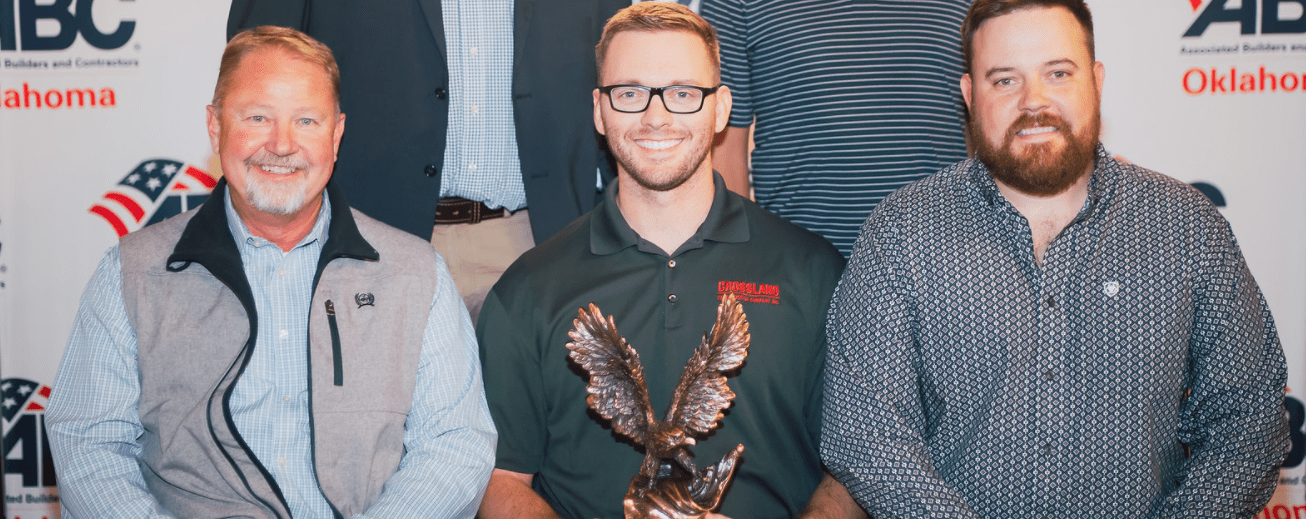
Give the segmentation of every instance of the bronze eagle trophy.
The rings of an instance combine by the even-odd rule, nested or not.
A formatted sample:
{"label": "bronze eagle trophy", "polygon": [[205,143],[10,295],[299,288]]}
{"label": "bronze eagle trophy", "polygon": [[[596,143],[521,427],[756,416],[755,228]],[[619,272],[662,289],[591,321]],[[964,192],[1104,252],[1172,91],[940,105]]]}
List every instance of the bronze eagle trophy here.
{"label": "bronze eagle trophy", "polygon": [[589,373],[587,402],[592,409],[610,422],[614,430],[644,446],[645,457],[638,474],[632,479],[624,500],[625,518],[693,519],[701,517],[717,507],[744,448],[739,444],[715,464],[700,470],[695,466],[687,447],[696,444],[693,436],[706,434],[716,427],[735,395],[729,388],[724,373],[742,366],[750,343],[749,326],[741,304],[728,293],[718,305],[716,322],[693,353],[680,377],[663,420],[657,419],[652,408],[639,355],[618,332],[612,316],[604,317],[596,305],[580,308],[569,335],[569,357]]}

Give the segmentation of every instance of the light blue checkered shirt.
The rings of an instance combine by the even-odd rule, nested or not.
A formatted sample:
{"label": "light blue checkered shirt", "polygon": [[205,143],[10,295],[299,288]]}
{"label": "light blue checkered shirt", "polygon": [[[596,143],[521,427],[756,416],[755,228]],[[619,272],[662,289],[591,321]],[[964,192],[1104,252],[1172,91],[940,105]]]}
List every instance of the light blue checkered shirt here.
{"label": "light blue checkered shirt", "polygon": [[308,343],[308,320],[312,294],[312,282],[330,221],[330,203],[324,195],[314,228],[287,253],[265,238],[253,236],[235,211],[228,190],[225,205],[229,228],[236,242],[254,299],[259,322],[257,339],[248,365],[236,384],[230,400],[232,418],[238,431],[280,487],[294,517],[331,517],[331,508],[317,485],[312,461],[308,391],[308,365],[304,345]]}
{"label": "light blue checkered shirt", "polygon": [[[140,388],[136,338],[123,306],[120,252],[117,245],[109,250],[87,287],[57,378],[46,421],[59,478],[63,517],[171,517],[149,494],[137,463],[143,431],[138,412]],[[281,487],[294,518],[330,518],[332,513],[315,480],[309,444],[306,343],[312,279],[329,224],[330,206],[325,197],[315,228],[292,250],[285,253],[266,240],[252,236],[231,207],[229,196],[225,208],[256,302],[261,325],[253,355],[232,396],[231,406],[236,428]],[[496,439],[485,401],[472,325],[442,258],[438,259],[438,286],[424,334],[413,403],[405,427],[405,453],[398,471],[390,477],[378,502],[356,518],[411,517],[472,518],[492,467]]]}
{"label": "light blue checkered shirt", "polygon": [[515,211],[527,205],[522,176],[511,97],[513,57],[513,2],[508,0],[441,1],[449,72],[449,115],[440,196],[456,196],[482,202],[492,208],[502,207]]}

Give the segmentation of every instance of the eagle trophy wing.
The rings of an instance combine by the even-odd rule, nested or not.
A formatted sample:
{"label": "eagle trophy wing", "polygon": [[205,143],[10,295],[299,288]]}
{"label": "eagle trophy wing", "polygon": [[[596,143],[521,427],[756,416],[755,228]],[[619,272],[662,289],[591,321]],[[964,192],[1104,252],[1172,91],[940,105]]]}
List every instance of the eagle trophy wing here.
{"label": "eagle trophy wing", "polygon": [[656,420],[647,392],[645,377],[638,353],[620,335],[611,315],[605,319],[598,307],[591,302],[587,309],[581,308],[568,335],[572,341],[565,346],[570,350],[569,357],[589,373],[587,403],[600,415],[609,421],[615,431],[632,439],[642,445],[647,445],[649,427]]}
{"label": "eagle trophy wing", "polygon": [[717,319],[710,332],[704,334],[703,341],[697,348],[683,371],[676,387],[665,419],[670,424],[693,434],[704,434],[712,430],[723,416],[721,411],[729,406],[735,395],[729,388],[722,373],[739,367],[746,357],[750,342],[749,325],[741,305],[732,294],[726,294],[717,308]]}

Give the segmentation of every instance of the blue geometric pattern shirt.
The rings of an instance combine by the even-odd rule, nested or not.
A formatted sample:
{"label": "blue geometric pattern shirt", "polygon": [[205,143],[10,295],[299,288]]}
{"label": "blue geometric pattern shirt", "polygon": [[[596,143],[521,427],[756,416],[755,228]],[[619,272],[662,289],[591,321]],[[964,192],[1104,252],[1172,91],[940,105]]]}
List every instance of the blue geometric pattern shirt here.
{"label": "blue geometric pattern shirt", "polygon": [[449,79],[449,109],[446,148],[441,176],[441,197],[456,196],[485,203],[491,208],[501,207],[514,211],[526,206],[526,201],[511,98],[513,58],[513,2],[509,0],[445,0],[441,3]]}
{"label": "blue geometric pattern shirt", "polygon": [[1169,177],[1112,159],[1099,145],[1088,198],[1077,217],[1047,246],[1042,265],[1036,264],[1029,222],[1001,195],[985,166],[972,158],[892,194],[868,219],[831,304],[821,456],[830,471],[875,518],[1251,518],[1272,495],[1288,442],[1284,411],[1285,361],[1272,317],[1224,218],[1198,191]]}

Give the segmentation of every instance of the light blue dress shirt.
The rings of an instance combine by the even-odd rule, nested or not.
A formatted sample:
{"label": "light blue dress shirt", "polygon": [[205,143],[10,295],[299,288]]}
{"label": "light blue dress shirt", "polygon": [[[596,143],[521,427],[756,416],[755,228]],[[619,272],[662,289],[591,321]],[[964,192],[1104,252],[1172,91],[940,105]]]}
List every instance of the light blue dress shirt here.
{"label": "light blue dress shirt", "polygon": [[[136,338],[123,305],[120,251],[116,245],[107,252],[86,289],[56,380],[47,415],[49,434],[59,478],[63,518],[172,517],[149,494],[137,461],[143,431],[138,412],[140,388]],[[225,200],[231,232],[235,237],[261,320],[254,354],[232,396],[231,409],[239,432],[282,489],[294,518],[330,518],[330,508],[316,483],[309,444],[306,343],[312,279],[329,225],[329,204],[324,197],[317,224],[295,248],[285,253],[266,240],[252,236]],[[396,473],[390,477],[378,502],[357,518],[430,517],[473,518],[492,468],[496,437],[485,401],[472,326],[443,260],[438,258],[439,284],[425,329],[412,406],[405,425],[405,454]]]}
{"label": "light blue dress shirt", "polygon": [[441,2],[449,77],[449,110],[445,152],[441,177],[440,197],[455,196],[482,202],[493,209],[501,207],[514,211],[527,206],[515,128],[512,100],[513,36],[513,0],[445,0]]}

